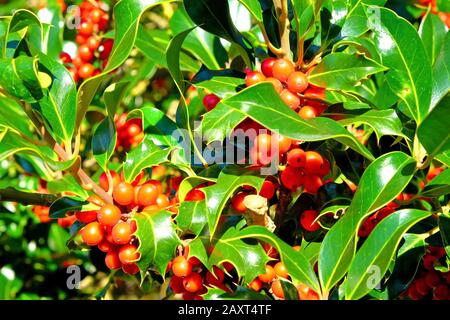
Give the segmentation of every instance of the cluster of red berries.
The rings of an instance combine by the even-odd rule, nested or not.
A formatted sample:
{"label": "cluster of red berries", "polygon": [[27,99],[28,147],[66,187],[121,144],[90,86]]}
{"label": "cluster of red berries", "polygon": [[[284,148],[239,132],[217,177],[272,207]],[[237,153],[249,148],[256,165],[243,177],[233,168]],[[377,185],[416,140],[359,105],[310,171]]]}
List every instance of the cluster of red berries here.
{"label": "cluster of red berries", "polygon": [[423,258],[423,263],[414,280],[408,288],[408,289],[405,293],[411,300],[418,300],[430,298],[434,300],[450,300],[450,272],[442,272],[435,269],[435,265],[438,264],[439,259],[446,257],[446,253],[444,248],[439,246],[429,246],[426,253]]}
{"label": "cluster of red berries", "polygon": [[[270,291],[279,299],[285,299],[281,281],[285,280],[290,281],[290,277],[288,271],[283,262],[279,261],[273,261],[265,266],[265,273],[260,275],[252,281],[249,285],[250,288],[258,292],[262,290],[263,287],[270,288]],[[300,300],[318,300],[319,298],[318,294],[311,289],[305,285],[300,284],[296,286]],[[297,245],[294,249],[298,250],[300,249]]]}
{"label": "cluster of red berries", "polygon": [[[110,171],[112,186],[112,195],[114,200],[114,204],[105,204],[98,196],[92,196],[87,200],[99,207],[97,210],[78,212],[75,215],[77,220],[87,225],[81,230],[82,239],[84,243],[90,246],[97,246],[102,251],[106,253],[105,262],[106,266],[112,270],[121,268],[125,273],[134,274],[140,271],[135,261],[139,260],[138,246],[138,242],[134,234],[137,229],[136,223],[132,218],[134,212],[140,212],[155,213],[168,208],[171,204],[167,195],[163,193],[163,186],[161,182],[157,180],[151,180],[143,181],[144,174],[143,172],[131,183],[124,182],[123,177],[114,171]],[[104,172],[100,177],[99,184],[106,191],[110,191],[109,181],[107,176]]]}
{"label": "cluster of red berries", "polygon": [[[327,108],[327,104],[317,101],[325,99],[325,89],[309,84],[307,74],[297,70],[293,62],[287,59],[266,58],[261,64],[261,72],[257,71],[248,71],[245,80],[247,87],[263,82],[268,82],[272,83],[276,91],[285,104],[298,113],[301,118],[305,119],[309,119],[320,116]],[[211,111],[220,101],[219,97],[213,94],[207,94],[203,99],[203,104],[207,111]]]}
{"label": "cluster of red berries", "polygon": [[68,69],[72,76],[75,82],[89,78],[98,74],[105,68],[111,51],[113,46],[113,39],[102,39],[103,34],[108,29],[109,23],[109,16],[107,12],[102,9],[105,5],[100,1],[85,1],[80,4],[80,14],[81,22],[77,30],[78,32],[75,41],[79,45],[77,55],[73,58],[67,53],[63,51],[60,55],[60,60]]}
{"label": "cluster of red berries", "polygon": [[138,118],[131,119],[127,121],[128,113],[122,113],[120,116],[116,115],[115,118],[115,123],[117,132],[116,151],[127,151],[136,146],[143,140],[144,134],[142,127],[142,119]]}
{"label": "cluster of red berries", "polygon": [[272,83],[276,92],[278,93],[285,104],[295,111],[304,119],[309,119],[322,115],[328,105],[311,99],[325,98],[325,90],[309,84],[307,74],[297,70],[293,62],[287,59],[266,58],[261,64],[261,72],[257,71],[248,71],[246,77],[246,86],[248,87],[264,81]]}
{"label": "cluster of red berries", "polygon": [[[208,291],[208,287],[216,287],[228,292],[229,288],[224,283],[227,276],[223,270],[214,265],[211,273],[196,257],[192,257],[188,258],[189,247],[186,247],[183,255],[179,255],[169,262],[167,270],[172,272],[172,276],[168,285],[175,294],[181,294],[183,300],[203,300],[202,295]],[[234,267],[228,263],[222,264],[227,272],[231,271]]]}

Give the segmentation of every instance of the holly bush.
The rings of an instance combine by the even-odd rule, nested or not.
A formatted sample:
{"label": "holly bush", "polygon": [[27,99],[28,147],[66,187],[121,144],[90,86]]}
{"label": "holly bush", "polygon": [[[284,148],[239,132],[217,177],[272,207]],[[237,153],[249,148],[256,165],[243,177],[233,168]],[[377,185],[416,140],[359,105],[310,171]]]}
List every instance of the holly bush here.
{"label": "holly bush", "polygon": [[287,299],[291,300],[344,299],[450,299],[450,35],[450,8],[447,1],[325,0],[176,0],[66,1],[2,2],[0,11],[0,299],[130,298],[163,299]]}

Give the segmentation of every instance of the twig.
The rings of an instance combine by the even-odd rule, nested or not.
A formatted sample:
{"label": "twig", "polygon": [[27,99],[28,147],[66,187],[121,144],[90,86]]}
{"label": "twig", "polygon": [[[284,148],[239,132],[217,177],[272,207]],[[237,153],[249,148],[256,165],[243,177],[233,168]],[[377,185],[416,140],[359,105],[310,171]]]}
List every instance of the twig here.
{"label": "twig", "polygon": [[274,5],[276,13],[279,18],[278,20],[282,55],[283,57],[291,59],[290,41],[289,36],[290,31],[289,28],[290,23],[288,16],[288,5],[287,0],[273,0]]}
{"label": "twig", "polygon": [[280,57],[283,55],[283,51],[279,48],[275,47],[270,40],[264,25],[260,22],[258,22],[258,26],[259,26],[262,32],[264,39],[265,42],[268,48],[271,52],[279,57]]}
{"label": "twig", "polygon": [[30,193],[17,190],[13,188],[8,188],[4,189],[0,189],[0,202],[5,201],[17,202],[26,205],[33,205],[50,206],[53,202],[57,200],[57,196],[52,194],[34,193]]}

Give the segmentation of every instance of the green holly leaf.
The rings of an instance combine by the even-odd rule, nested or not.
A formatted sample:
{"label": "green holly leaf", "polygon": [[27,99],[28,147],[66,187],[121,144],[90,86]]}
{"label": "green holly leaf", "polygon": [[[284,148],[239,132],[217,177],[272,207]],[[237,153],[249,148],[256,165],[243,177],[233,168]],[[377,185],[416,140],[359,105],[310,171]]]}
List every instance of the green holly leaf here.
{"label": "green holly leaf", "polygon": [[219,221],[220,216],[225,207],[226,203],[236,190],[244,185],[248,185],[260,190],[265,179],[265,177],[260,175],[260,171],[247,169],[237,166],[231,165],[225,167],[220,174],[216,184],[201,189],[205,193],[205,197],[207,212],[207,219],[211,237],[214,235]]}
{"label": "green holly leaf", "polygon": [[309,261],[302,253],[297,251],[280,239],[266,228],[261,226],[250,226],[241,230],[234,238],[248,239],[247,238],[257,239],[267,243],[276,248],[280,254],[281,260],[284,264],[294,282],[306,285],[318,293],[321,292],[319,283],[313,268]]}
{"label": "green holly leaf", "polygon": [[135,234],[139,241],[138,253],[140,253],[140,259],[136,262],[140,269],[141,277],[142,281],[148,268],[155,267],[164,279],[166,269],[169,262],[173,257],[177,246],[181,244],[181,242],[176,233],[175,225],[172,220],[172,212],[161,211],[155,214],[151,214],[144,212],[135,214],[134,219],[137,225],[137,230]]}
{"label": "green holly leaf", "polygon": [[448,61],[450,61],[450,32],[447,32],[439,54],[436,59],[435,63],[433,67],[433,76],[432,95],[431,110],[450,92],[450,69],[448,66]]}
{"label": "green holly leaf", "polygon": [[339,123],[345,126],[352,124],[366,124],[374,129],[378,142],[381,137],[387,135],[400,136],[404,137],[404,134],[402,132],[403,126],[395,110],[389,109],[387,110],[371,110],[361,113],[347,113],[341,114],[346,118],[338,121]]}
{"label": "green holly leaf", "polygon": [[426,15],[422,19],[418,32],[423,42],[427,55],[431,62],[432,67],[433,66],[439,53],[444,41],[446,34],[446,28],[444,23],[440,19],[437,15],[431,13],[429,10]]}
{"label": "green holly leaf", "polygon": [[358,251],[351,264],[348,273],[345,284],[345,298],[354,300],[359,299],[366,295],[369,291],[379,284],[382,278],[387,271],[403,236],[407,230],[420,221],[431,215],[429,212],[413,209],[405,209],[396,212],[383,219],[374,229]]}
{"label": "green holly leaf", "polygon": [[98,207],[94,205],[87,201],[77,197],[71,197],[66,196],[56,200],[50,207],[49,217],[53,218],[60,218],[65,217],[67,212],[76,212],[94,210],[98,208]]}
{"label": "green holly leaf", "polygon": [[115,149],[116,143],[117,134],[114,121],[110,116],[105,117],[96,128],[94,134],[92,138],[92,150],[94,157],[99,165],[103,170],[107,170],[107,166],[108,162],[112,155]]}
{"label": "green holly leaf", "polygon": [[[183,49],[191,53],[209,69],[219,69],[223,67],[228,58],[225,50],[221,44],[219,38],[210,33],[197,29],[189,33],[182,45]],[[183,6],[180,6],[174,13],[169,23],[171,29],[174,34],[177,34],[189,29],[195,28],[196,26],[194,22],[190,18]]]}
{"label": "green holly leaf", "polygon": [[409,115],[418,123],[421,123],[427,114],[429,109],[431,98],[431,86],[432,82],[431,65],[430,61],[427,56],[423,43],[414,27],[408,22],[389,9],[372,6],[369,6],[368,11],[374,17],[371,21],[371,28],[374,33],[375,44],[380,54],[383,65],[390,69],[385,76],[393,92],[402,100],[404,108],[408,111]]}
{"label": "green holly leaf", "polygon": [[138,146],[127,153],[126,160],[123,165],[123,170],[125,181],[130,182],[134,180],[141,171],[145,169],[168,161],[169,156],[173,149],[171,148],[161,149],[152,142],[149,138],[145,138]]}
{"label": "green holly leaf", "polygon": [[391,201],[404,189],[411,179],[414,173],[416,163],[414,159],[406,154],[401,152],[391,152],[378,158],[368,166],[361,178],[358,188],[350,205],[346,212],[331,229],[326,235],[322,243],[319,258],[319,275],[323,291],[328,292],[345,275],[350,265],[353,258],[357,239],[356,235],[360,225],[366,216],[381,208]]}
{"label": "green holly leaf", "polygon": [[446,169],[446,170],[442,172],[437,176],[430,181],[421,191],[420,194],[425,197],[438,197],[442,195],[449,194],[450,192],[450,169]]}
{"label": "green holly leaf", "polygon": [[350,54],[338,52],[325,56],[321,63],[315,67],[308,77],[309,82],[317,86],[330,89],[341,90],[354,91],[354,87],[361,85],[361,81],[367,79],[370,75],[387,70],[387,68],[373,60],[368,58],[364,55],[358,54]]}
{"label": "green holly leaf", "polygon": [[244,242],[242,237],[240,237],[238,228],[232,227],[225,231],[225,232],[219,239],[215,239],[214,248],[209,258],[209,265],[220,265],[224,262],[229,262],[234,265],[240,277],[242,277],[245,284],[249,283],[259,275],[265,273],[265,266],[269,259],[266,253],[262,247],[258,242]]}
{"label": "green holly leaf", "polygon": [[417,133],[419,140],[427,152],[429,157],[433,157],[439,154],[450,150],[450,119],[448,116],[448,108],[450,101],[450,96],[447,96],[431,111],[418,128]]}
{"label": "green holly leaf", "polygon": [[[222,100],[212,111],[205,116],[213,113],[217,119],[213,122],[218,122],[220,118],[228,120],[224,125],[228,127],[236,127],[245,117],[249,117],[268,129],[275,131],[282,135],[295,140],[310,141],[318,141],[330,139],[334,139],[339,142],[350,147],[372,161],[373,156],[358,140],[343,127],[333,120],[328,118],[320,117],[308,120],[304,120],[284,103],[274,89],[272,84],[268,83],[261,83],[245,89],[233,96]],[[202,132],[207,136],[208,141],[215,140],[222,141],[225,137],[221,132],[218,126],[212,125],[213,121],[210,118],[206,124],[202,123]],[[213,133],[213,137],[208,136]]]}
{"label": "green holly leaf", "polygon": [[207,218],[208,214],[205,201],[203,200],[201,201],[185,201],[181,203],[178,209],[178,214],[176,218],[177,224],[180,229],[185,232],[190,232],[195,235],[199,235],[205,226],[208,222]]}
{"label": "green holly leaf", "polygon": [[247,66],[251,66],[252,49],[250,44],[235,27],[231,18],[229,5],[227,1],[203,0],[184,0],[183,2],[187,12],[194,23],[206,31],[210,33],[225,39],[232,43],[237,44],[236,48],[244,60]]}

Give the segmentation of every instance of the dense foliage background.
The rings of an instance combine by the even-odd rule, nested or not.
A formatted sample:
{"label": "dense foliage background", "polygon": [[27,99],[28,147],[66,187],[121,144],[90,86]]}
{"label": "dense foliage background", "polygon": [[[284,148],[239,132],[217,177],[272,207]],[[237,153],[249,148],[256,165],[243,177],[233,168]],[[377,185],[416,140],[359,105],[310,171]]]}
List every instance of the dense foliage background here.
{"label": "dense foliage background", "polygon": [[[116,1],[0,0],[0,299],[303,299],[450,299],[450,116],[450,3],[445,0],[273,0],[126,0]],[[251,141],[239,140],[242,134],[257,130]],[[224,164],[221,155],[231,155]]]}

